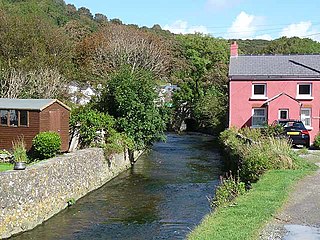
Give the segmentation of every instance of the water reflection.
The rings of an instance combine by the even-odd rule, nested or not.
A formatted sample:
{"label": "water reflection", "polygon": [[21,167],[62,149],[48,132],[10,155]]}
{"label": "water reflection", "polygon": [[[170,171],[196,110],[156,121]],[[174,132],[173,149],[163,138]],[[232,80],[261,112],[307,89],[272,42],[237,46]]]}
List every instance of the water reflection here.
{"label": "water reflection", "polygon": [[125,172],[96,191],[79,200],[75,205],[64,211],[32,231],[19,235],[13,239],[140,239],[184,239],[188,232],[195,227],[210,210],[207,196],[212,196],[214,188],[218,181],[221,170],[220,156],[213,143],[213,137],[195,134],[191,135],[181,135],[169,134],[166,143],[157,143],[150,152],[143,155],[133,168]]}

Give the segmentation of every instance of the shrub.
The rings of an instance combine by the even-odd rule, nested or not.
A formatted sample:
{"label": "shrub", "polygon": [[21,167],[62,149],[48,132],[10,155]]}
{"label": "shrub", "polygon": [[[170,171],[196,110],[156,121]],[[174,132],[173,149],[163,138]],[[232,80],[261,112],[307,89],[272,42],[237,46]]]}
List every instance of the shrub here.
{"label": "shrub", "polygon": [[40,133],[34,137],[33,142],[33,150],[34,150],[37,157],[41,159],[45,159],[53,157],[60,151],[61,143],[61,139],[59,134],[55,132],[42,132]]}
{"label": "shrub", "polygon": [[211,207],[217,207],[226,205],[228,203],[233,201],[236,197],[245,193],[246,192],[246,188],[245,183],[240,181],[238,177],[233,177],[230,172],[230,175],[225,178],[221,177],[221,184],[217,187],[215,192],[215,196],[212,202],[211,203]]}
{"label": "shrub", "polygon": [[104,135],[100,133],[106,133],[107,136],[113,129],[114,123],[115,123],[113,117],[105,113],[100,112],[87,106],[81,107],[73,110],[71,114],[70,123],[71,128],[73,132],[78,130],[79,134],[79,140],[80,148],[84,148],[98,145],[98,143],[104,143],[104,139],[101,139],[102,135]]}
{"label": "shrub", "polygon": [[134,147],[134,143],[132,139],[128,137],[127,137],[125,133],[119,133],[114,130],[115,131],[111,131],[104,147],[104,151],[106,155],[123,152],[126,149],[130,149],[131,151]]}
{"label": "shrub", "polygon": [[320,134],[318,134],[315,138],[315,139],[313,144],[315,148],[320,149]]}
{"label": "shrub", "polygon": [[234,129],[230,129],[225,131],[219,136],[227,155],[227,161],[233,166],[232,171],[239,169],[240,173],[240,177],[242,181],[251,182],[256,182],[264,172],[271,169],[287,169],[295,167],[294,162],[296,158],[294,157],[295,153],[292,151],[291,146],[287,139],[263,135],[257,130],[244,129],[238,130]]}
{"label": "shrub", "polygon": [[18,137],[18,139],[12,142],[12,146],[14,159],[15,162],[27,162],[28,159],[25,146],[24,138],[22,137]]}

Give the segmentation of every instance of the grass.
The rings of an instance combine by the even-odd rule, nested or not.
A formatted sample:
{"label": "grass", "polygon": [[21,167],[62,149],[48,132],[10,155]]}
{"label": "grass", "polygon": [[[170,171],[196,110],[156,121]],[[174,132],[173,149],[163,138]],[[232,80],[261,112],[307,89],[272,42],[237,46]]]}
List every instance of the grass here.
{"label": "grass", "polygon": [[0,163],[0,172],[1,172],[9,170],[13,170],[13,164],[7,163]]}
{"label": "grass", "polygon": [[272,170],[265,173],[258,182],[252,185],[252,189],[244,195],[237,198],[233,204],[227,207],[223,207],[219,208],[214,212],[208,215],[203,221],[187,238],[191,240],[200,239],[198,240],[213,239],[217,240],[222,239],[226,239],[230,240],[235,239],[247,240],[258,239],[261,230],[272,217],[284,204],[290,192],[297,181],[307,175],[312,173],[315,167],[309,167],[302,170]]}

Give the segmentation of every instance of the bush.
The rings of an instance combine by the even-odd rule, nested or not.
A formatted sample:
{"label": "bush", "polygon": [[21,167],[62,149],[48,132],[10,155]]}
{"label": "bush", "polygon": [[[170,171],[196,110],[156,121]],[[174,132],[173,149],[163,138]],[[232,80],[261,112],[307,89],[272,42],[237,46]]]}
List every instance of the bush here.
{"label": "bush", "polygon": [[34,137],[33,142],[33,149],[35,153],[36,156],[40,159],[45,159],[53,157],[60,151],[61,145],[61,139],[59,134],[55,132],[42,132],[40,133]]}
{"label": "bush", "polygon": [[237,129],[229,129],[220,134],[220,140],[223,144],[229,165],[233,166],[232,171],[239,170],[241,180],[247,182],[256,182],[264,172],[271,169],[289,169],[295,167],[294,162],[296,158],[290,144],[287,139],[269,136],[264,135],[256,129],[251,130],[247,129],[235,130]]}
{"label": "bush", "polygon": [[313,144],[315,148],[320,149],[320,134],[318,134],[315,138],[315,139]]}
{"label": "bush", "polygon": [[87,106],[81,107],[73,110],[71,114],[70,123],[71,128],[73,132],[78,131],[79,133],[79,140],[80,148],[84,148],[89,147],[96,146],[102,143],[104,143],[105,139],[100,139],[104,137],[104,133],[108,136],[110,132],[114,130],[113,128],[115,123],[114,119],[109,115],[105,113],[100,112]]}
{"label": "bush", "polygon": [[246,192],[246,188],[245,183],[240,181],[238,177],[233,177],[231,174],[225,178],[221,177],[221,184],[217,187],[215,192],[215,196],[211,204],[211,207],[217,207],[226,205],[228,203],[233,201],[236,197],[245,193]]}

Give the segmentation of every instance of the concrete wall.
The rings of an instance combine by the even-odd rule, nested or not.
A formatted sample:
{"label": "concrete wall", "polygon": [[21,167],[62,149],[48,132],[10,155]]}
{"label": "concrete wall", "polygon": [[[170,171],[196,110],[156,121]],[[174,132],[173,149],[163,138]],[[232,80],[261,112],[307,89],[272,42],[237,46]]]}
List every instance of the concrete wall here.
{"label": "concrete wall", "polygon": [[37,164],[22,171],[9,171],[0,173],[0,238],[6,238],[17,233],[32,229],[43,222],[67,207],[67,202],[72,199],[76,200],[87,194],[87,193],[100,187],[126,169],[130,168],[131,164],[127,154],[118,154],[106,159],[102,149],[91,149],[81,150],[74,153],[69,153]]}

